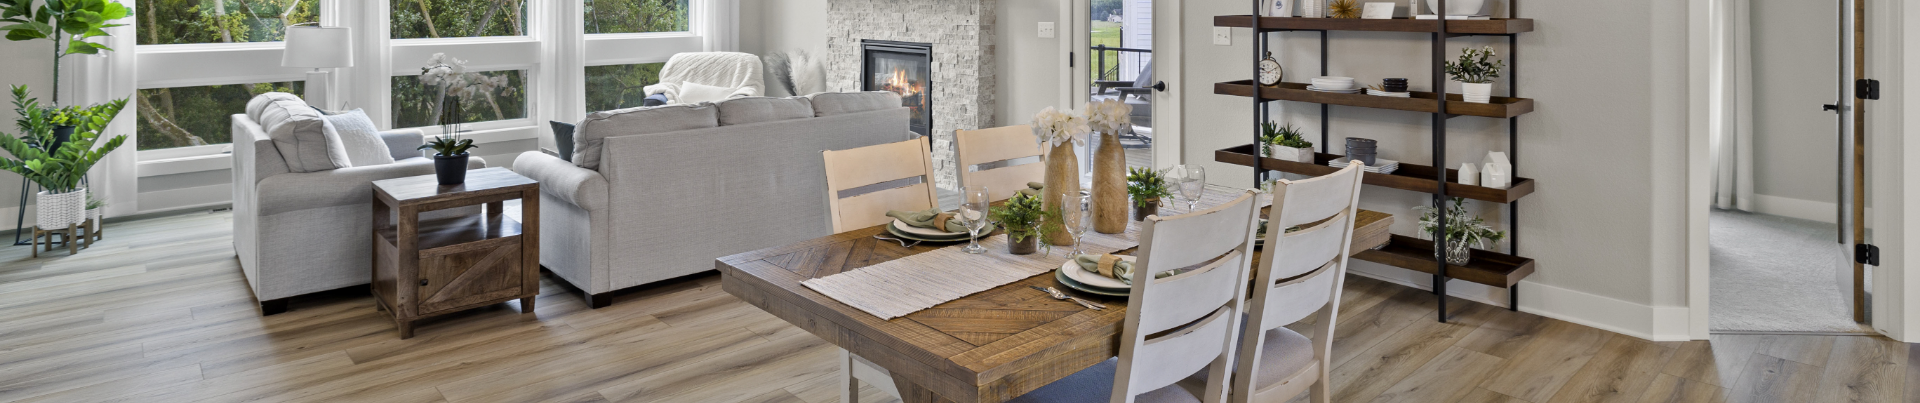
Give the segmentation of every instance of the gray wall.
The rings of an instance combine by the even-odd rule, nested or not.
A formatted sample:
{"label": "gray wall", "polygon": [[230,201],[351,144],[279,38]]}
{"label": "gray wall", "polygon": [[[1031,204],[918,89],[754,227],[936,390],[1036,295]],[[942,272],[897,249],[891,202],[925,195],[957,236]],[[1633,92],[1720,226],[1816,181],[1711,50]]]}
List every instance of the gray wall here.
{"label": "gray wall", "polygon": [[740,5],[740,51],[755,54],[764,54],[775,51],[808,50],[823,56],[826,49],[826,38],[827,0],[741,0]]}
{"label": "gray wall", "polygon": [[1753,68],[1753,168],[1755,194],[1827,203],[1836,203],[1836,178],[1838,160],[1837,115],[1820,109],[1820,105],[1835,102],[1838,74],[1837,33],[1833,27],[1837,11],[1832,3],[1797,0],[1751,0]]}
{"label": "gray wall", "polygon": [[[22,42],[0,41],[0,73],[0,82],[9,88],[13,85],[28,85],[43,101],[51,98],[52,90],[51,42],[43,40]],[[17,207],[19,203],[19,190],[20,177],[11,173],[0,172],[0,209]],[[11,105],[12,100],[9,92],[1,96],[0,105],[6,105],[0,108],[0,133],[18,136],[14,122],[18,117]]]}

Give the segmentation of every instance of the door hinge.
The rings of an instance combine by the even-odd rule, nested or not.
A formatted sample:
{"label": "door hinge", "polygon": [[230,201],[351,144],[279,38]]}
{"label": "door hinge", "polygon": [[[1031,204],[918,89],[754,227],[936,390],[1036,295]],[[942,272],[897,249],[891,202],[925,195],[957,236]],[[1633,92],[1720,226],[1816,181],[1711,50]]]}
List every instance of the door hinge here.
{"label": "door hinge", "polygon": [[1880,100],[1880,84],[1878,80],[1870,79],[1857,79],[1855,85],[1856,98],[1871,100]]}
{"label": "door hinge", "polygon": [[1880,250],[1877,246],[1869,244],[1855,244],[1854,259],[1856,263],[1877,266],[1879,265]]}

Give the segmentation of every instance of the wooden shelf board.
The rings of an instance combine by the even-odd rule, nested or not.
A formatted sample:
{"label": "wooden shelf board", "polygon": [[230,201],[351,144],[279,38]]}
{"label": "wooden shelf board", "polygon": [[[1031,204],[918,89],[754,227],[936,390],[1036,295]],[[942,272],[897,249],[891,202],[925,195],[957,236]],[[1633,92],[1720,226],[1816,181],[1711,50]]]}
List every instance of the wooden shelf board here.
{"label": "wooden shelf board", "polygon": [[[1266,169],[1303,175],[1318,176],[1330,174],[1340,170],[1324,164],[1344,156],[1317,152],[1315,165],[1257,156],[1254,145],[1248,144],[1215,151],[1217,162],[1253,167]],[[1434,167],[1401,162],[1398,169],[1390,174],[1366,173],[1363,179],[1364,184],[1433,194],[1439,190]],[[1455,183],[1458,177],[1458,170],[1448,169],[1447,196],[1500,203],[1511,203],[1534,192],[1535,182],[1529,178],[1515,178],[1512,186],[1507,189],[1499,189]]]}
{"label": "wooden shelf board", "polygon": [[[1385,19],[1351,19],[1284,17],[1260,17],[1261,31],[1268,32],[1298,30],[1313,31],[1355,31],[1429,33],[1439,30],[1436,20],[1419,20],[1407,18]],[[1486,20],[1448,20],[1447,33],[1454,35],[1501,35],[1532,32],[1534,23],[1532,19],[1495,18]],[[1214,17],[1214,27],[1251,28],[1253,19],[1247,15],[1226,15]]]}
{"label": "wooden shelf board", "polygon": [[[1536,265],[1532,259],[1476,249],[1470,251],[1472,258],[1466,266],[1448,265],[1448,278],[1503,288],[1512,286],[1535,271]],[[1434,275],[1437,269],[1432,242],[1402,235],[1393,235],[1389,243],[1381,249],[1364,251],[1353,255],[1355,259],[1413,270]]]}
{"label": "wooden shelf board", "polygon": [[[1429,113],[1436,113],[1438,108],[1435,94],[1430,92],[1411,92],[1409,98],[1386,97],[1369,95],[1322,92],[1307,90],[1307,84],[1301,83],[1284,82],[1276,86],[1258,86],[1261,99],[1291,101]],[[1475,103],[1465,102],[1460,94],[1448,94],[1447,112],[1452,115],[1504,118],[1519,116],[1534,111],[1534,100],[1527,98],[1491,97],[1489,103]],[[1251,79],[1216,83],[1214,89],[1215,94],[1249,97],[1254,96],[1255,85]]]}
{"label": "wooden shelf board", "polygon": [[[431,250],[439,248],[495,239],[519,236],[523,233],[522,224],[502,214],[487,216],[477,215],[421,221],[418,225],[418,248],[423,256],[433,254]],[[396,239],[397,228],[389,227],[378,230],[381,241],[397,246]]]}

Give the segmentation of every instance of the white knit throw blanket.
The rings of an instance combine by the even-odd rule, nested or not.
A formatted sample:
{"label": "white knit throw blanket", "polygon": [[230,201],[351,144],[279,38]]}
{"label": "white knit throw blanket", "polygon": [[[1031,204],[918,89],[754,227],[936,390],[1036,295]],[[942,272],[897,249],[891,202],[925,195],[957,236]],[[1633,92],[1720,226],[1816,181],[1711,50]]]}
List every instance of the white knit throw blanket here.
{"label": "white knit throw blanket", "polygon": [[759,57],[751,54],[732,52],[697,52],[676,54],[667,63],[661,74],[659,83],[642,88],[647,95],[666,94],[670,104],[679,103],[682,84],[688,82],[733,89],[732,94],[727,98],[759,96],[764,93],[763,67]]}

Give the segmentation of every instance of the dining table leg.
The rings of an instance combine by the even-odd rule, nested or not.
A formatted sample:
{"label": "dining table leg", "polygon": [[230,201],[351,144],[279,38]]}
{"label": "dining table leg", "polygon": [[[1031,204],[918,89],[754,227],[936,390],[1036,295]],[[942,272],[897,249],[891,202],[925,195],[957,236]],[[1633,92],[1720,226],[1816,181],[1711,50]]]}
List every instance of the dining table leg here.
{"label": "dining table leg", "polygon": [[921,386],[909,379],[903,377],[896,373],[891,376],[893,381],[903,403],[956,403],[955,401],[941,396]]}

